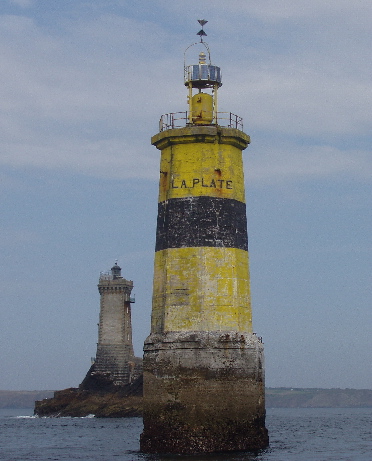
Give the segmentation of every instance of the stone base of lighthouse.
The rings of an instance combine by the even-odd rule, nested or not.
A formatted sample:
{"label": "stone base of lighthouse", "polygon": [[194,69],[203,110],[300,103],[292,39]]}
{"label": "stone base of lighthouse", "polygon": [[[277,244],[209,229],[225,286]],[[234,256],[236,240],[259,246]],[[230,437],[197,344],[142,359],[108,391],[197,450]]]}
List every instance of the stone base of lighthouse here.
{"label": "stone base of lighthouse", "polygon": [[94,364],[94,372],[104,374],[110,375],[110,377],[116,385],[122,385],[130,383],[140,374],[141,368],[138,364],[138,358],[134,357],[133,348],[132,344],[98,344],[96,360]]}
{"label": "stone base of lighthouse", "polygon": [[196,332],[170,332],[162,334],[152,334],[146,339],[144,349],[144,428],[141,438],[141,451],[149,453],[191,453],[257,450],[264,448],[268,445],[268,434],[265,423],[263,344],[255,334],[232,332]]}

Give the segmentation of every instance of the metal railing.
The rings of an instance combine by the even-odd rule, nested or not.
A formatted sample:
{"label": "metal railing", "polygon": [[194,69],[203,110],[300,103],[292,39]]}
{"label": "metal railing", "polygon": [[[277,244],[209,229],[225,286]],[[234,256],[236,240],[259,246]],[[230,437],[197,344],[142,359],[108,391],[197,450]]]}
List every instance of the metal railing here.
{"label": "metal railing", "polygon": [[159,131],[163,131],[176,128],[181,128],[187,126],[206,126],[217,125],[222,127],[233,128],[243,131],[243,119],[239,116],[230,112],[217,112],[216,118],[210,123],[190,123],[189,111],[180,112],[165,114],[161,116],[159,123]]}
{"label": "metal railing", "polygon": [[102,281],[106,281],[113,280],[113,277],[111,272],[100,272],[100,275],[99,280]]}

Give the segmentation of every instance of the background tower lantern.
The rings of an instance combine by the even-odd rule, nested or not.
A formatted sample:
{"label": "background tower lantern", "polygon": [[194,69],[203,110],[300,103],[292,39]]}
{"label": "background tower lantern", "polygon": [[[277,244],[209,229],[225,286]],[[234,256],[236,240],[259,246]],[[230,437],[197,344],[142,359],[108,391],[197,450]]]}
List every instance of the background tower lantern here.
{"label": "background tower lantern", "polygon": [[116,260],[115,263],[113,267],[111,268],[111,272],[114,280],[121,278],[121,268],[118,264]]}

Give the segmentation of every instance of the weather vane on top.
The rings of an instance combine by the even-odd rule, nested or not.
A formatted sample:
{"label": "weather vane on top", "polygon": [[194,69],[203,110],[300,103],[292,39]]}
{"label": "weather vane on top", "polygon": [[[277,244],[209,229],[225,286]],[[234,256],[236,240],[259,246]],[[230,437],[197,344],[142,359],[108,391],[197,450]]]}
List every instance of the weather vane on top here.
{"label": "weather vane on top", "polygon": [[200,41],[203,42],[203,36],[207,36],[207,35],[203,29],[204,25],[209,21],[203,19],[202,20],[198,20],[199,23],[202,27],[202,29],[196,34],[200,36]]}

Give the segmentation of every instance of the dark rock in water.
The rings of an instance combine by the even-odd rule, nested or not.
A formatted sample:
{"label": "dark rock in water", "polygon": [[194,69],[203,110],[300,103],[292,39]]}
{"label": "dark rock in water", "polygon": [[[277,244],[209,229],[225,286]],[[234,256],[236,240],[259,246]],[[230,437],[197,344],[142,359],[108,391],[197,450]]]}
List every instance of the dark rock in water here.
{"label": "dark rock in water", "polygon": [[60,417],[64,416],[81,417],[87,416],[92,414],[98,417],[127,417],[142,416],[143,377],[141,375],[131,383],[123,385],[118,385],[110,378],[109,374],[104,373],[88,373],[86,377],[78,388],[71,388],[55,392],[54,397],[35,402],[34,414],[41,417]]}
{"label": "dark rock in water", "polygon": [[95,365],[93,364],[82,382],[79,386],[79,389],[89,391],[100,393],[108,393],[115,392],[119,387],[115,385],[110,373],[95,372]]}

